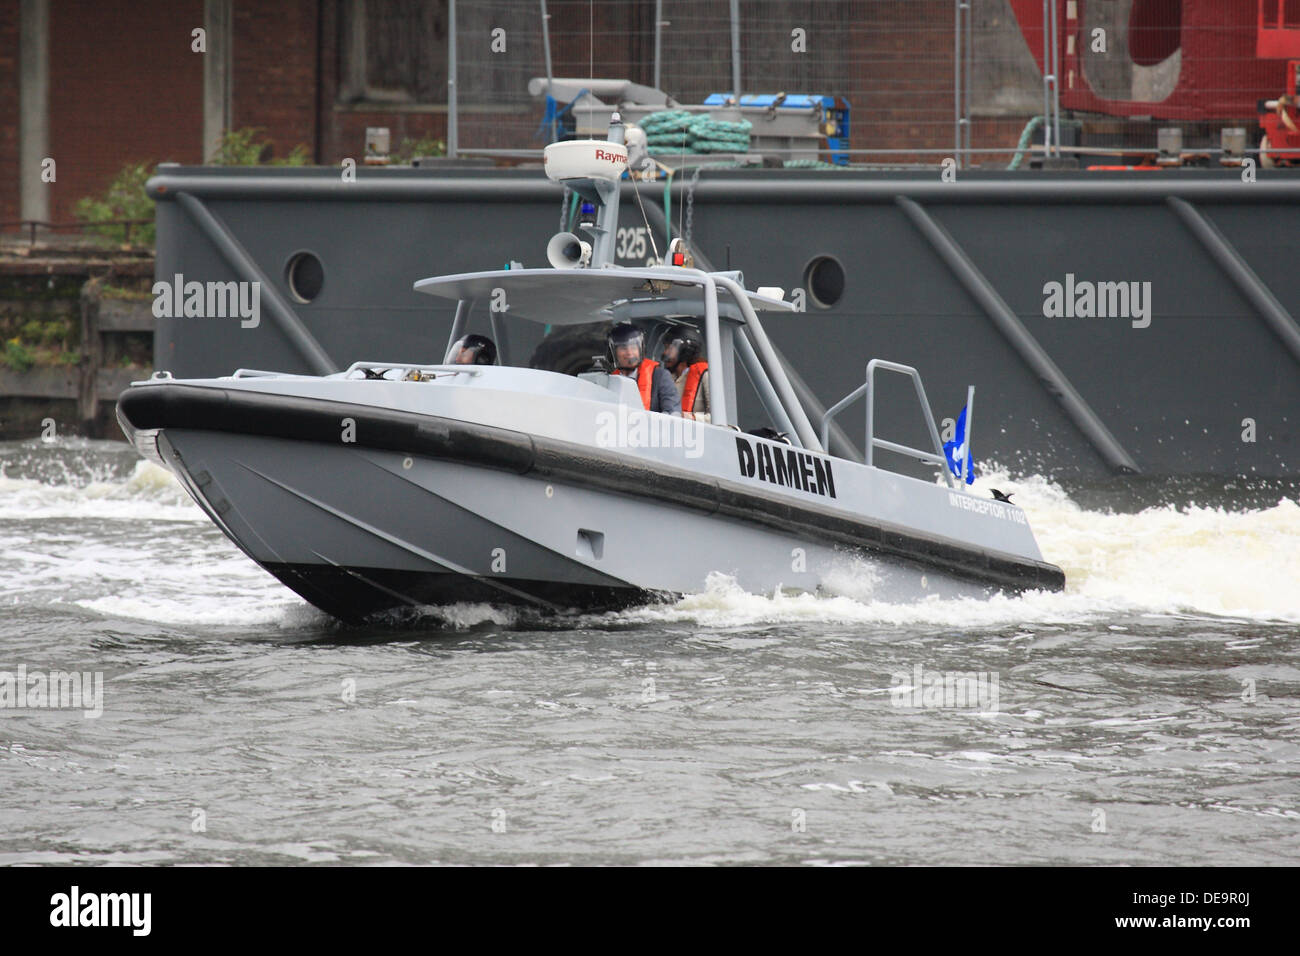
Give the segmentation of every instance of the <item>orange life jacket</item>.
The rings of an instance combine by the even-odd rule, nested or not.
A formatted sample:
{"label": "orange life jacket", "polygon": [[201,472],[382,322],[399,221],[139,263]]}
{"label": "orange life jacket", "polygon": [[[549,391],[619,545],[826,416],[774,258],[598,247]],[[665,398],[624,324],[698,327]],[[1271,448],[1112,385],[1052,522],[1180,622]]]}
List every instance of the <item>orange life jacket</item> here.
{"label": "orange life jacket", "polygon": [[708,362],[698,362],[689,366],[681,401],[681,406],[683,413],[694,412],[695,401],[698,389],[704,372],[708,370]]}
{"label": "orange life jacket", "polygon": [[[645,358],[640,364],[637,370],[637,382],[643,404],[648,412],[651,406],[653,373],[660,363]],[[622,369],[616,369],[614,374],[627,375]]]}

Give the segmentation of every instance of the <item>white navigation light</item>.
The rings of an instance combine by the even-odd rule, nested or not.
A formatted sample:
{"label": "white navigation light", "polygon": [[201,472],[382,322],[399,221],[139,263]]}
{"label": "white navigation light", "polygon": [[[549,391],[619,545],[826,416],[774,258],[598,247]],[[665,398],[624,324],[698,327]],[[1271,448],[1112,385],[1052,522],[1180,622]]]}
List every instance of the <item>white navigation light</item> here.
{"label": "white navigation light", "polygon": [[551,180],[558,182],[575,179],[591,179],[617,181],[627,167],[628,151],[626,146],[608,141],[590,140],[571,140],[548,145],[544,151],[544,166],[546,174]]}

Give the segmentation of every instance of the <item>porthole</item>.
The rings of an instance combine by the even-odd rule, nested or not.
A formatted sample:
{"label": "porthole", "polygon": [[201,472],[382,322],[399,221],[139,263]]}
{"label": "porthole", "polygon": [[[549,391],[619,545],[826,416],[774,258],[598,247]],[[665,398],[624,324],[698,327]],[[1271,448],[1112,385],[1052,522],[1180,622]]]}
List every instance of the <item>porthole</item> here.
{"label": "porthole", "polygon": [[813,303],[820,308],[830,308],[836,305],[843,296],[845,289],[845,274],[842,265],[833,256],[823,255],[812,259],[805,269],[804,284]]}
{"label": "porthole", "polygon": [[290,258],[286,266],[286,279],[291,293],[296,300],[303,303],[309,303],[318,297],[323,287],[324,279],[323,265],[318,257],[310,252],[303,251],[295,254]]}

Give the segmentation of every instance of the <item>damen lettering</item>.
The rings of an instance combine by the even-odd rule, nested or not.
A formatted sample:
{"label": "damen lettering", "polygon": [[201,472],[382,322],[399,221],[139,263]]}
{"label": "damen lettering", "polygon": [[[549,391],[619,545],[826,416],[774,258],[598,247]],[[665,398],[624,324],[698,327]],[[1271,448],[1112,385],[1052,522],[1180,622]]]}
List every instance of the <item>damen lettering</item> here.
{"label": "damen lettering", "polygon": [[765,442],[757,442],[757,449],[748,438],[737,436],[738,465],[741,476],[801,490],[813,494],[834,498],[836,494],[831,461],[795,448],[771,447]]}

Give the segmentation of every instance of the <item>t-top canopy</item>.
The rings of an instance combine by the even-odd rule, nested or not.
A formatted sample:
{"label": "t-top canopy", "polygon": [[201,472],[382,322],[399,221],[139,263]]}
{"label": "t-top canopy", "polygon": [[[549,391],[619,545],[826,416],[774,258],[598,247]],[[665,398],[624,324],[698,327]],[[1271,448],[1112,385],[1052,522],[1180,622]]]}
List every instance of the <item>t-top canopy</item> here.
{"label": "t-top canopy", "polygon": [[[704,314],[704,281],[702,275],[671,268],[552,269],[542,268],[494,271],[433,277],[414,282],[415,291],[451,300],[471,300],[489,304],[505,315],[553,325],[571,325],[630,317],[629,312]],[[791,303],[746,292],[754,312],[793,312]],[[725,288],[718,287],[719,316],[743,322],[743,315]]]}

